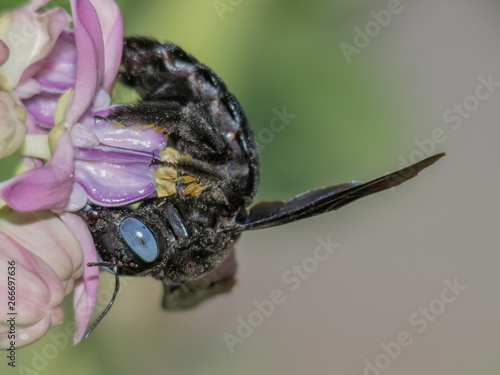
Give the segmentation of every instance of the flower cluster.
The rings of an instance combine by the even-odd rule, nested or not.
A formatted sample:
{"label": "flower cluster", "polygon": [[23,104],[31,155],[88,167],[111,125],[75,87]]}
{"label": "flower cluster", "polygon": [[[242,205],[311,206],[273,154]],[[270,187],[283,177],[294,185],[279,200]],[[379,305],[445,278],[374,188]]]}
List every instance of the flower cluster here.
{"label": "flower cluster", "polygon": [[[5,204],[0,210],[0,263],[15,260],[23,286],[17,291],[18,326],[22,341],[18,346],[26,345],[38,339],[51,327],[62,321],[61,300],[73,291],[76,326],[75,343],[83,337],[95,304],[99,268],[84,266],[97,260],[95,248],[86,224],[77,212],[89,202],[104,206],[122,206],[156,195],[155,167],[151,162],[166,149],[166,136],[152,128],[123,126],[105,119],[113,109],[110,98],[121,60],[123,41],[122,21],[119,9],[113,0],[71,0],[71,15],[62,8],[41,9],[49,0],[33,0],[28,6],[0,16],[0,160],[16,153],[24,157],[21,173],[0,183],[0,197]],[[0,348],[7,348],[7,323],[0,319]],[[0,282],[0,295],[7,295],[6,285]],[[7,278],[2,267],[0,278]]]}

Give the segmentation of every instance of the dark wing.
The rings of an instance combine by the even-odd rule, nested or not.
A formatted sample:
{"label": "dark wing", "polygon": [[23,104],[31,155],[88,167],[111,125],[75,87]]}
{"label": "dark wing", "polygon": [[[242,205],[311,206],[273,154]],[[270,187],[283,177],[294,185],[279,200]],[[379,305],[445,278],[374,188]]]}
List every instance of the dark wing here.
{"label": "dark wing", "polygon": [[231,290],[235,284],[235,280],[234,276],[237,268],[235,260],[234,249],[230,256],[224,260],[219,267],[202,277],[188,282],[179,286],[174,286],[163,284],[164,290],[162,305],[165,310],[182,310],[192,308],[209,298],[221,293],[225,293]]}
{"label": "dark wing", "polygon": [[422,170],[428,167],[445,155],[440,153],[398,171],[365,183],[353,182],[316,189],[303,193],[287,201],[261,202],[251,207],[246,217],[238,218],[239,223],[234,230],[242,231],[266,228],[281,225],[337,209],[360,198],[397,186],[414,177]]}

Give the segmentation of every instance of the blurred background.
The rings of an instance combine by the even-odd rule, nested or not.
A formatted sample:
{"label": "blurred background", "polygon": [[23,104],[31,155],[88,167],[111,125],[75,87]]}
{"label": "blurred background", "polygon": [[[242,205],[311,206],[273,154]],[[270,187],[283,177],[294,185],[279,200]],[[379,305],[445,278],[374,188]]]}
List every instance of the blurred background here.
{"label": "blurred background", "polygon": [[[150,279],[122,279],[123,287],[113,308],[89,339],[73,347],[67,340],[73,313],[68,302],[65,322],[36,344],[18,351],[18,369],[9,369],[5,357],[0,360],[1,374],[135,374],[145,372],[152,374],[324,374],[369,375],[392,374],[488,375],[500,373],[500,234],[499,165],[500,65],[500,3],[493,0],[470,1],[462,0],[313,0],[309,1],[261,0],[121,0],[126,35],[144,35],[175,42],[216,71],[237,97],[246,111],[261,147],[262,180],[257,200],[288,198],[304,190],[346,181],[371,179],[443,150],[448,156],[403,186],[356,202],[336,212],[273,229],[244,233],[238,245],[238,283],[231,293],[212,299],[193,311],[170,313],[160,310],[161,284]],[[325,261],[310,263],[319,239],[340,245]],[[284,296],[269,316],[262,316],[254,303],[269,299],[276,288]],[[100,311],[108,303],[114,280],[103,273],[99,303]],[[269,126],[278,111],[291,114],[278,132]],[[292,284],[287,282],[295,265],[307,270]],[[1,11],[18,6],[20,2],[2,0]],[[8,173],[10,164],[1,164],[2,173]],[[255,327],[238,327],[249,320]]]}

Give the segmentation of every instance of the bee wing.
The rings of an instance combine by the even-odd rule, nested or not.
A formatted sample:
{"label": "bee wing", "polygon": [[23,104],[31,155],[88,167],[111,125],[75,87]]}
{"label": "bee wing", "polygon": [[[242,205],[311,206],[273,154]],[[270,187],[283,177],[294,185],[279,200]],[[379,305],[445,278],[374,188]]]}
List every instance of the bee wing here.
{"label": "bee wing", "polygon": [[287,201],[281,201],[261,202],[251,207],[246,217],[241,220],[234,230],[242,231],[266,228],[284,224],[306,218],[337,209],[360,198],[397,186],[414,177],[422,170],[428,167],[444,156],[443,152],[416,163],[408,167],[365,183],[359,182],[353,182],[330,186],[305,192]]}

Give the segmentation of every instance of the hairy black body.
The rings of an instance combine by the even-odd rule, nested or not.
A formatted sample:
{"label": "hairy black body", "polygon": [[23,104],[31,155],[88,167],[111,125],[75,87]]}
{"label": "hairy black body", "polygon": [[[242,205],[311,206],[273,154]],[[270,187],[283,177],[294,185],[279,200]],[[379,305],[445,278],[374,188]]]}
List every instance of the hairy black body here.
{"label": "hairy black body", "polygon": [[401,184],[440,158],[443,154],[436,155],[402,170],[366,183],[353,182],[309,191],[286,201],[262,202],[247,209],[257,190],[259,181],[259,160],[254,138],[240,104],[228,90],[218,75],[176,45],[143,38],[126,38],[124,51],[122,80],[140,93],[142,100],[132,106],[122,106],[107,118],[129,126],[153,124],[168,136],[169,147],[175,148],[182,157],[172,163],[154,159],[152,163],[173,168],[181,175],[193,177],[204,190],[194,194],[186,194],[186,179],[180,178],[176,183],[175,194],[145,201],[137,209],[88,206],[83,210],[103,264],[111,265],[119,275],[132,275],[150,276],[162,281],[165,288],[163,308],[173,309],[190,307],[215,294],[229,290],[234,283],[234,245],[242,231],[276,226],[333,210],[367,195]]}

